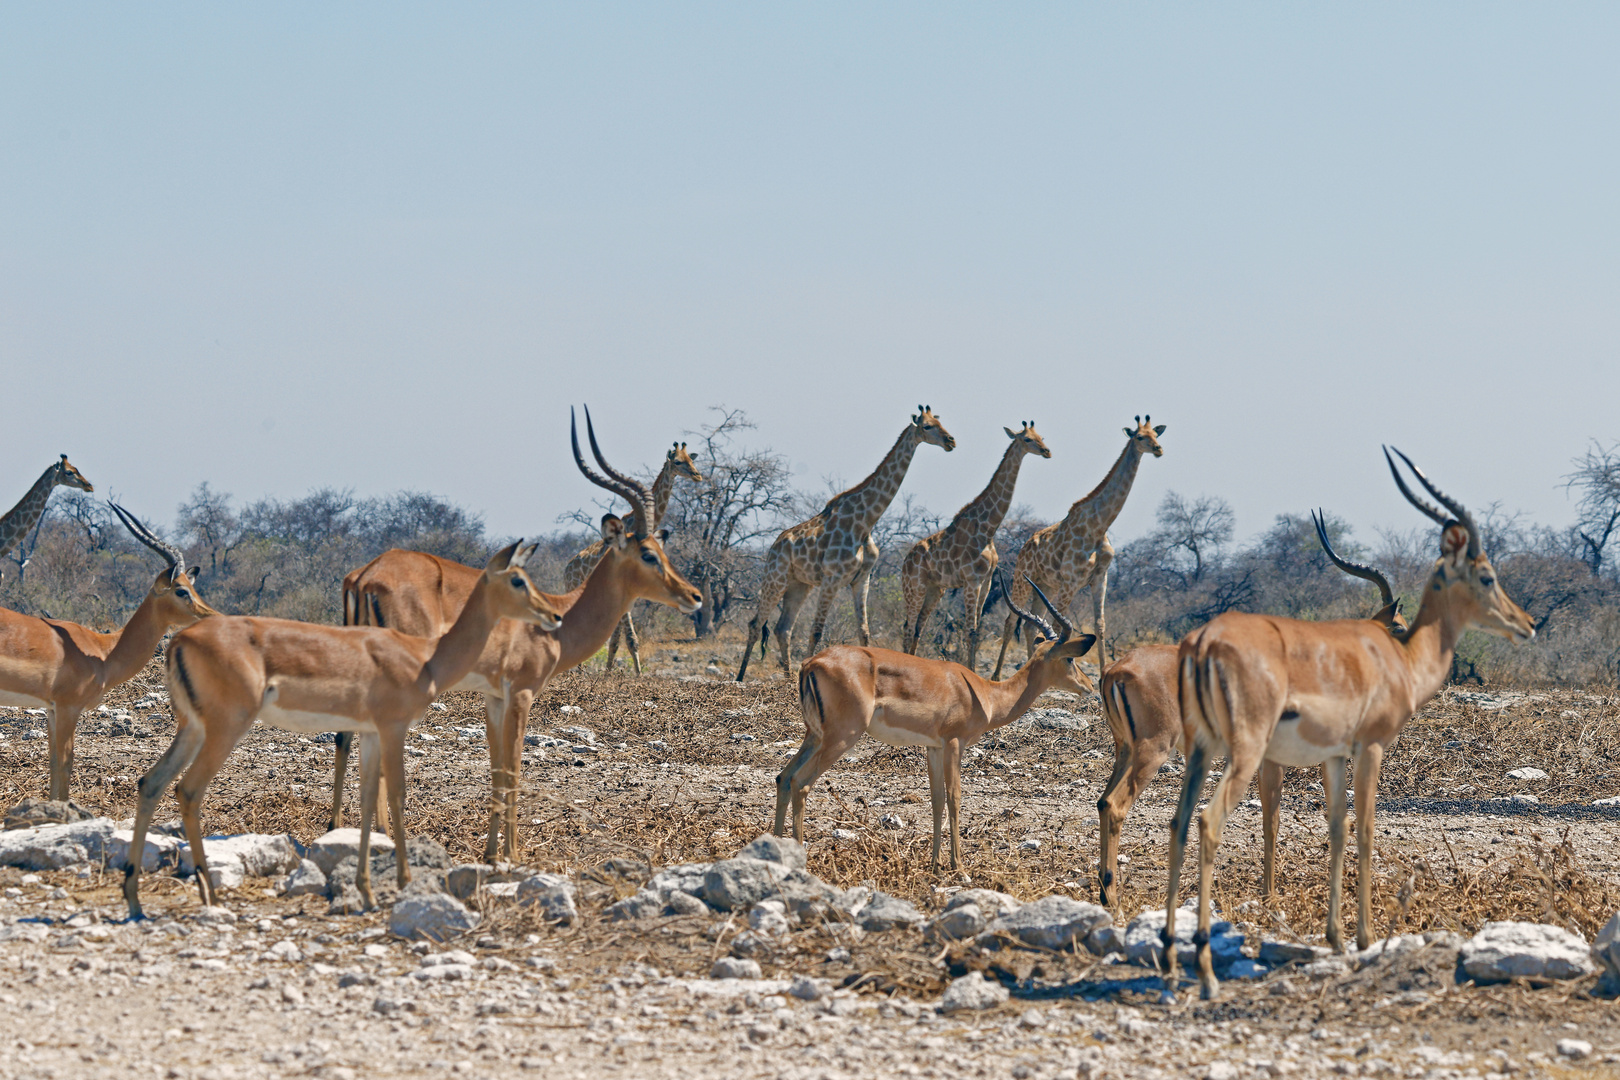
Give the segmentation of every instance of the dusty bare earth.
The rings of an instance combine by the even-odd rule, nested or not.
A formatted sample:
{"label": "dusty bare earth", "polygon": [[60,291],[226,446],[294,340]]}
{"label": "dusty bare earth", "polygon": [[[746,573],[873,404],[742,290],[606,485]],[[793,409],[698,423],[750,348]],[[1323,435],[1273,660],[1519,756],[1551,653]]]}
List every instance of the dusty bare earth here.
{"label": "dusty bare earth", "polygon": [[[1229,981],[1214,1004],[1186,992],[1166,1006],[1154,973],[1074,955],[939,946],[911,929],[863,934],[843,924],[800,925],[763,963],[761,983],[706,980],[743,922],[700,914],[612,924],[600,909],[638,887],[634,861],[654,866],[727,857],[771,824],[775,775],[802,733],[791,685],[773,675],[741,685],[703,673],[709,659],[657,648],[647,678],[572,672],[536,707],[526,759],[521,864],[577,876],[584,915],[573,927],[550,926],[518,907],[490,900],[478,932],[442,946],[390,940],[384,915],[328,916],[325,898],[278,896],[275,881],[251,880],[225,897],[236,923],[203,922],[191,881],[149,874],[142,890],[151,920],[129,925],[112,874],[0,872],[0,1077],[139,1075],[190,1077],[505,1075],[536,1069],[558,1076],[1173,1076],[1177,1077],[1595,1075],[1620,1066],[1620,1016],[1592,979],[1549,986],[1456,986],[1453,969],[1421,954],[1328,976],[1284,970],[1255,983]],[[1587,693],[1448,690],[1409,727],[1383,771],[1374,892],[1378,934],[1475,930],[1494,918],[1557,923],[1591,936],[1620,906],[1620,810],[1590,805],[1620,792],[1620,701]],[[967,767],[964,792],[966,875],[930,874],[926,779],[920,752],[864,743],[811,794],[807,838],[811,871],[839,887],[868,883],[932,911],[969,881],[1029,899],[1055,892],[1095,901],[1096,804],[1113,749],[1094,702],[1045,698],[1090,720],[1080,732],[1022,723],[986,739]],[[1325,830],[1314,773],[1288,780],[1278,901],[1259,900],[1259,812],[1248,807],[1233,819],[1217,866],[1216,903],[1249,937],[1320,943],[1325,915]],[[209,832],[288,832],[304,843],[326,830],[332,747],[294,735],[255,729],[210,790],[203,821]],[[481,701],[453,694],[412,736],[407,826],[444,844],[457,861],[476,861],[489,791]],[[108,699],[114,710],[145,700],[132,729],[100,716],[81,727],[74,799],[118,819],[133,814],[134,784],[172,734],[157,666]],[[1178,778],[1168,774],[1146,793],[1125,830],[1121,920],[1164,901],[1164,840]],[[0,709],[0,801],[45,793],[43,718]],[[935,1007],[945,983],[978,969],[1012,989],[1011,1001],[988,1012],[940,1015]],[[459,982],[417,979],[422,953],[468,952],[476,974]],[[804,1003],[783,992],[793,974],[812,975],[837,993]],[[1593,1054],[1577,1062],[1555,1053],[1560,1038],[1590,1042]],[[1527,783],[1505,777],[1526,764],[1549,775]],[[594,871],[610,857],[625,860],[619,876]]]}

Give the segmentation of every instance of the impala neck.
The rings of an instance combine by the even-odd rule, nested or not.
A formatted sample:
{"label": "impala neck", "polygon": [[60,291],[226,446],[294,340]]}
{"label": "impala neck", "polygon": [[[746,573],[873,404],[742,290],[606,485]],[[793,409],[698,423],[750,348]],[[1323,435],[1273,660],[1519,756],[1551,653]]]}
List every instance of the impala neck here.
{"label": "impala neck", "polygon": [[866,479],[831,500],[822,513],[830,518],[845,509],[851,512],[851,530],[857,536],[867,537],[888,508],[900,488],[919,443],[918,430],[915,424],[908,423],[886,456]]}
{"label": "impala neck", "polygon": [[1073,504],[1065,522],[1072,527],[1083,527],[1092,531],[1106,532],[1120,513],[1129,494],[1143,456],[1135,438],[1129,438],[1119,457],[1098,487]]}
{"label": "impala neck", "polygon": [[159,618],[156,612],[157,599],[149,594],[122,628],[110,634],[98,635],[109,647],[102,664],[102,681],[104,689],[119,685],[133,678],[152,658],[170,624]]}
{"label": "impala neck", "polygon": [[1405,649],[1412,672],[1417,697],[1413,704],[1414,709],[1426,702],[1440,690],[1449,674],[1458,641],[1463,631],[1447,599],[1430,600],[1433,590],[1426,585],[1425,598],[1414,621],[1401,646]]}
{"label": "impala neck", "polygon": [[615,627],[628,611],[635,598],[619,572],[617,553],[605,550],[591,573],[580,587],[563,596],[553,598],[565,615],[562,625],[555,633],[560,645],[558,670],[570,669],[590,658],[607,643]]}
{"label": "impala neck", "polygon": [[479,578],[456,620],[438,640],[423,669],[422,677],[428,681],[426,691],[432,698],[447,690],[471,672],[499,618],[493,610],[488,591],[490,585],[488,575],[480,573]]}
{"label": "impala neck", "polygon": [[1026,712],[1047,688],[1044,684],[1035,682],[1032,677],[1040,665],[1030,662],[1006,680],[994,682],[973,674],[974,685],[985,707],[988,719],[987,730],[992,730],[1008,724]]}

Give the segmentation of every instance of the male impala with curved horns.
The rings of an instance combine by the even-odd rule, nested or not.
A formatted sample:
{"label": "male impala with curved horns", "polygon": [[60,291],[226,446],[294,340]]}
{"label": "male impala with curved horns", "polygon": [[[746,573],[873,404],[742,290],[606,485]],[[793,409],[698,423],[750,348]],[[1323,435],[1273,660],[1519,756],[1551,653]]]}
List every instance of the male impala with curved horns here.
{"label": "male impala with curved horns", "polygon": [[[439,694],[462,679],[473,666],[493,628],[504,618],[556,630],[561,616],[528,578],[522,567],[538,545],[522,546],[521,541],[497,553],[486,565],[453,626],[434,640],[371,627],[336,627],[269,618],[217,616],[178,634],[167,652],[166,680],[178,727],[172,744],[141,780],[130,852],[141,852],[155,805],[178,775],[180,808],[204,906],[214,902],[200,827],[200,805],[207,787],[229,754],[255,722],[299,732],[342,731],[358,733],[362,744],[362,810],[356,886],[366,907],[373,906],[370,884],[370,839],[381,774],[387,774],[396,852],[408,850],[404,824],[404,745],[407,732]],[[141,857],[130,857],[123,887],[131,918],[142,917],[138,891]],[[408,859],[397,859],[397,881],[402,888],[409,880]]]}
{"label": "male impala with curved horns", "polygon": [[219,614],[198,597],[192,578],[199,570],[185,571],[183,553],[159,539],[118,504],[109,504],[132,535],[164,558],[168,566],[159,573],[145,598],[121,630],[103,634],[72,622],[34,617],[0,608],[0,704],[46,707],[50,765],[49,796],[53,801],[69,799],[76,725],[82,713],[96,706],[108,690],[132,679],[150,660],[163,637],[171,628],[188,626],[204,617]]}
{"label": "male impala with curved horns", "polygon": [[[651,493],[643,484],[608,465],[599,449],[587,408],[587,430],[593,455],[607,477],[597,474],[584,462],[571,413],[572,448],[577,467],[588,480],[639,507],[632,527],[611,513],[602,517],[603,554],[582,586],[560,596],[541,594],[567,618],[555,632],[509,621],[492,631],[476,663],[455,682],[438,690],[476,690],[484,695],[493,789],[485,862],[514,855],[522,740],[531,706],[550,678],[589,659],[602,647],[635,599],[648,599],[690,614],[701,608],[701,593],[673,568],[657,535],[648,535],[655,516]],[[479,576],[475,569],[424,553],[390,550],[352,576],[359,621],[425,636],[436,634],[461,611]],[[334,788],[333,828],[340,818],[347,747],[340,742]]]}
{"label": "male impala with curved horns", "polygon": [[926,746],[933,819],[933,868],[938,869],[942,837],[942,810],[949,808],[951,870],[960,865],[959,815],[962,751],[988,732],[1018,719],[1046,690],[1054,688],[1090,695],[1096,688],[1075,662],[1095,644],[1093,634],[1071,639],[1074,628],[1038,587],[1031,587],[1059,624],[1059,632],[1029,612],[1013,609],[1044,636],[1030,660],[1008,680],[993,683],[958,663],[877,648],[846,645],[831,647],[801,665],[799,689],[805,737],[802,747],[778,776],[774,833],[782,835],[791,803],[794,839],[802,839],[805,798],[811,784],[866,734],[894,746]]}
{"label": "male impala with curved horns", "polygon": [[[1357,948],[1368,946],[1373,826],[1378,774],[1385,753],[1413,714],[1444,684],[1459,637],[1471,628],[1520,641],[1532,640],[1535,632],[1530,616],[1506,596],[1482,547],[1479,530],[1463,506],[1439,491],[1405,455],[1395,452],[1450,516],[1413,494],[1386,449],[1384,454],[1403,496],[1442,528],[1441,549],[1409,633],[1398,639],[1368,619],[1316,622],[1238,613],[1223,614],[1183,640],[1179,648],[1181,714],[1188,754],[1181,796],[1172,825],[1165,939],[1173,940],[1179,876],[1190,821],[1212,757],[1225,755],[1229,763],[1200,818],[1198,960],[1202,996],[1213,999],[1218,989],[1212,966],[1209,899],[1215,855],[1226,819],[1264,759],[1285,766],[1323,765],[1330,838],[1328,941],[1336,950],[1344,948],[1340,915],[1346,823],[1346,762],[1356,756]],[[1176,949],[1167,947],[1170,990],[1176,985]]]}
{"label": "male impala with curved horns", "polygon": [[[1097,804],[1099,813],[1099,871],[1101,903],[1112,908],[1117,901],[1119,839],[1123,823],[1147,782],[1176,750],[1185,753],[1179,701],[1179,646],[1162,644],[1136,647],[1106,668],[1099,683],[1103,711],[1115,743],[1114,769]],[[1264,842],[1262,895],[1270,897],[1274,892],[1276,839],[1278,830],[1283,766],[1269,759],[1261,764],[1259,782]],[[1312,513],[1319,539],[1329,560],[1346,573],[1375,583],[1380,591],[1383,605],[1370,619],[1398,638],[1409,630],[1387,579],[1372,567],[1342,559],[1331,546],[1322,517]]]}

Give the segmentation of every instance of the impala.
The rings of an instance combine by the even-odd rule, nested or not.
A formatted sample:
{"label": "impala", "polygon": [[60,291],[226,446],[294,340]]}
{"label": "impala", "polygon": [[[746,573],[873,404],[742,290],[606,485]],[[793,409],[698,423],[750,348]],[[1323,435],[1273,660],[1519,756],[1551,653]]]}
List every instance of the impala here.
{"label": "impala", "polygon": [[[1108,907],[1117,903],[1119,837],[1123,823],[1145,785],[1176,750],[1184,753],[1179,698],[1178,645],[1148,645],[1131,650],[1106,669],[1099,684],[1103,710],[1116,746],[1113,771],[1098,804],[1099,818],[1099,870],[1101,902]],[[1261,766],[1259,778],[1264,840],[1263,896],[1273,896],[1275,851],[1283,766],[1267,759]],[[1388,581],[1377,569],[1340,558],[1331,545],[1321,518],[1312,513],[1318,536],[1328,558],[1344,572],[1373,582],[1379,587],[1383,605],[1371,619],[1399,637],[1408,630]]]}
{"label": "impala", "polygon": [[[344,731],[361,735],[362,807],[356,886],[367,909],[373,906],[370,884],[370,834],[381,774],[387,774],[399,886],[410,880],[403,812],[405,736],[436,696],[468,674],[496,623],[505,618],[556,629],[562,616],[533,585],[522,568],[536,546],[517,543],[498,552],[481,572],[461,613],[447,631],[431,639],[372,627],[334,627],[271,618],[216,616],[177,634],[167,653],[166,679],[178,727],[171,745],[138,784],[139,799],[130,850],[141,853],[155,805],[178,775],[177,796],[204,906],[215,904],[202,842],[200,807],[205,790],[231,751],[255,723],[300,732]],[[123,887],[131,918],[142,917],[138,894],[140,857],[128,861]]]}
{"label": "impala", "polygon": [[[1384,453],[1402,495],[1442,528],[1440,550],[1409,632],[1399,639],[1367,619],[1318,622],[1236,613],[1225,613],[1186,637],[1179,646],[1179,693],[1187,764],[1178,806],[1172,822],[1165,940],[1172,943],[1180,869],[1192,814],[1212,757],[1224,755],[1229,763],[1200,818],[1197,950],[1201,992],[1207,1000],[1218,992],[1209,944],[1211,875],[1224,824],[1263,760],[1298,767],[1322,764],[1330,838],[1328,941],[1337,950],[1344,948],[1340,916],[1346,824],[1346,763],[1356,757],[1357,948],[1368,946],[1373,828],[1377,783],[1383,756],[1414,712],[1436,693],[1446,678],[1458,639],[1469,628],[1519,641],[1531,641],[1535,632],[1530,616],[1506,596],[1482,547],[1478,528],[1464,507],[1439,491],[1405,455],[1395,452],[1450,516],[1411,492],[1386,448]],[[1176,985],[1176,948],[1167,946],[1167,993]]]}
{"label": "impala", "polygon": [[[492,778],[492,803],[484,857],[487,862],[514,855],[522,740],[530,707],[552,677],[589,659],[603,646],[635,599],[649,599],[691,614],[701,607],[701,593],[673,568],[659,539],[648,531],[656,515],[646,486],[612,468],[601,454],[587,410],[588,438],[595,458],[606,478],[587,467],[571,420],[572,447],[577,468],[593,483],[624,498],[639,509],[632,527],[611,513],[603,516],[601,528],[604,552],[584,584],[562,596],[542,595],[567,617],[558,631],[508,621],[491,633],[476,663],[452,684],[442,684],[438,692],[469,689],[484,694]],[[436,635],[459,613],[479,576],[475,569],[427,554],[392,549],[346,579],[346,604],[357,622],[424,636]],[[340,816],[348,744],[339,742],[332,819],[335,828]]]}
{"label": "impala", "polygon": [[189,626],[202,617],[218,614],[197,595],[193,578],[199,570],[185,571],[183,553],[160,540],[118,504],[109,504],[134,537],[163,556],[167,565],[122,629],[104,634],[72,622],[30,616],[0,608],[0,704],[46,708],[49,749],[49,799],[68,799],[73,762],[76,726],[83,713],[99,704],[106,692],[136,676],[153,656],[154,651],[170,628]]}
{"label": "impala", "polygon": [[[960,865],[959,814],[962,752],[982,736],[1019,718],[1047,689],[1060,688],[1083,694],[1095,693],[1095,687],[1076,662],[1097,640],[1091,634],[1072,639],[1073,627],[1037,586],[1034,591],[1061,627],[1057,632],[1034,614],[1013,609],[1043,635],[1030,660],[1007,681],[988,681],[961,664],[874,647],[842,645],[824,650],[803,663],[798,681],[805,736],[803,745],[778,776],[774,833],[782,835],[791,803],[794,839],[802,839],[805,795],[816,780],[866,734],[890,745],[926,747],[933,818],[932,867],[938,869],[942,837],[942,813],[948,805],[950,830],[950,864],[953,871]],[[1004,595],[1011,595],[1003,574]]]}

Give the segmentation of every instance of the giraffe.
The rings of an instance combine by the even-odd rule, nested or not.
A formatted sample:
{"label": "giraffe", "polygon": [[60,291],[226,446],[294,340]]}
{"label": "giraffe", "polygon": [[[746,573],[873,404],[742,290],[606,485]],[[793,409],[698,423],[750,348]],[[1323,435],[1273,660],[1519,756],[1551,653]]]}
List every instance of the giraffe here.
{"label": "giraffe", "polygon": [[[703,483],[706,479],[689,454],[686,442],[675,442],[666,455],[665,462],[652,486],[654,519],[648,532],[656,533],[666,512],[676,478],[684,478],[695,483]],[[603,541],[598,540],[572,557],[564,567],[564,589],[570,591],[581,586],[599,561],[604,549]],[[625,640],[636,675],[641,674],[637,637],[631,616],[628,611],[615,628],[607,646],[606,670],[613,668],[621,637]],[[632,530],[635,526],[636,508],[623,518]]]}
{"label": "giraffe", "polygon": [[[1105,602],[1108,569],[1115,553],[1106,532],[1123,508],[1144,454],[1162,458],[1163,450],[1157,437],[1166,431],[1166,425],[1151,426],[1151,416],[1137,416],[1135,427],[1124,427],[1127,443],[1100,485],[1072,505],[1064,519],[1034,533],[1017,554],[1010,599],[1022,608],[1030,605],[1030,579],[1050,595],[1061,610],[1067,611],[1078,592],[1089,584],[1092,590],[1095,634],[1100,642],[1096,661],[1101,665],[1105,626]],[[1001,646],[992,678],[999,679],[1008,646],[1017,627],[1016,616],[1010,616],[1003,630]],[[1033,642],[1026,640],[1026,649],[1033,651]]]}
{"label": "giraffe", "polygon": [[906,613],[904,651],[916,655],[923,625],[943,594],[952,588],[964,588],[968,642],[967,668],[975,670],[981,609],[999,559],[993,539],[1010,505],[1022,458],[1029,453],[1050,459],[1051,452],[1028,420],[1020,431],[1004,428],[1011,442],[985,490],[960,510],[945,528],[917,542],[906,555],[901,572]]}
{"label": "giraffe", "polygon": [[762,661],[767,653],[770,635],[764,624],[779,601],[782,609],[775,628],[781,667],[786,673],[791,662],[791,636],[796,617],[812,589],[821,586],[812,627],[811,653],[817,652],[831,604],[839,588],[848,585],[854,605],[861,645],[871,643],[866,606],[869,577],[880,553],[870,533],[897,493],[919,443],[930,443],[952,452],[956,443],[929,406],[920,405],[886,456],[868,478],[831,499],[818,515],[781,531],[768,553],[757,609],[749,625],[749,636],[736,679],[743,682],[754,643],[760,644]]}
{"label": "giraffe", "polygon": [[5,557],[40,520],[52,490],[59,485],[93,493],[93,486],[68,460],[64,453],[58,462],[49,466],[16,506],[0,519],[0,558]]}

